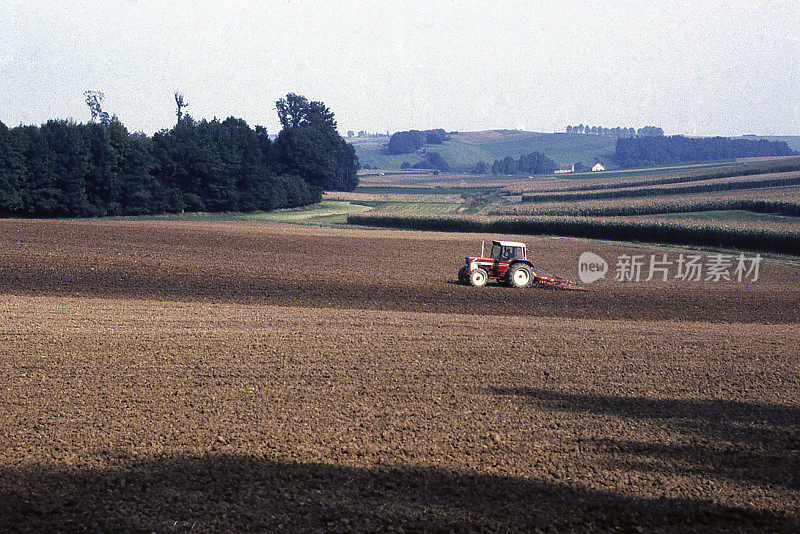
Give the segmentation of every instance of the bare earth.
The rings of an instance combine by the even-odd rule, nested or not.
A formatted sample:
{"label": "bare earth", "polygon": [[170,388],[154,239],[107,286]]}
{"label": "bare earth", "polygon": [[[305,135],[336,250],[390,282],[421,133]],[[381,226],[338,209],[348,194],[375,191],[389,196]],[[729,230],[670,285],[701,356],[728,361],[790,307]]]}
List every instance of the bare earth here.
{"label": "bare earth", "polygon": [[[486,236],[231,223],[100,221],[2,221],[0,234],[0,531],[99,530],[168,531],[445,530],[798,531],[800,520],[800,268],[783,263],[765,262],[757,283],[599,283],[586,292],[457,286],[456,269]],[[578,254],[589,249],[610,260],[620,253],[659,254],[676,250],[627,247],[573,239],[523,237],[541,269],[575,278]]]}

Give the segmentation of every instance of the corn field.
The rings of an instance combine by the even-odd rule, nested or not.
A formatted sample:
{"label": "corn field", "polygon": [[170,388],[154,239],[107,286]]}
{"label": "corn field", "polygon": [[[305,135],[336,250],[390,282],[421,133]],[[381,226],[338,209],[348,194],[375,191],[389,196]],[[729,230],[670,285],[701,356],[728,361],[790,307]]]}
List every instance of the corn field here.
{"label": "corn field", "polygon": [[704,183],[657,185],[653,186],[572,192],[568,191],[562,192],[523,194],[521,202],[544,202],[593,200],[617,198],[654,197],[658,196],[753,189],[800,185],[800,172],[794,172],[755,175],[757,177],[732,177],[709,180],[704,180]]}
{"label": "corn field", "polygon": [[581,218],[554,216],[532,217],[441,215],[402,215],[361,213],[348,215],[348,224],[424,230],[515,234],[543,234],[590,238],[692,245],[753,250],[795,255],[800,255],[800,229],[790,223],[719,223],[662,221],[649,219],[599,218]]}
{"label": "corn field", "polygon": [[800,188],[778,188],[776,189],[736,191],[654,197],[631,198],[569,202],[522,203],[495,207],[489,213],[493,215],[526,215],[530,216],[553,215],[582,216],[636,216],[657,214],[728,210],[742,210],[757,213],[764,213],[800,217]]}
{"label": "corn field", "polygon": [[800,158],[787,158],[786,160],[738,164],[721,169],[714,170],[704,169],[686,170],[674,172],[655,171],[639,175],[628,175],[611,178],[602,178],[562,179],[556,182],[541,180],[534,182],[527,182],[523,185],[509,186],[504,189],[505,193],[511,195],[520,195],[524,194],[589,191],[663,185],[748,176],[796,171],[800,171]]}

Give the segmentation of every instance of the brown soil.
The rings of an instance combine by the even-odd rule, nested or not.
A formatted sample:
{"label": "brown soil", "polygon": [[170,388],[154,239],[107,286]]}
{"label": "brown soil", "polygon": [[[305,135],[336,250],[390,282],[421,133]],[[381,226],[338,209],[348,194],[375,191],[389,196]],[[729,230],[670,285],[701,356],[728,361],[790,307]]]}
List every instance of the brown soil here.
{"label": "brown soil", "polygon": [[[757,284],[660,282],[632,284],[603,281],[585,293],[539,290],[511,291],[497,285],[478,291],[457,284],[457,272],[466,256],[480,253],[480,240],[498,236],[378,230],[334,229],[257,223],[36,221],[0,222],[0,293],[69,295],[270,304],[306,307],[426,311],[448,313],[613,319],[688,320],[697,321],[779,323],[800,321],[800,270],[796,266],[764,262]],[[613,265],[618,254],[661,255],[665,250],[625,247],[578,239],[524,237],[535,265],[542,270],[577,280],[578,256],[587,249],[598,253]],[[679,253],[670,249],[672,260]]]}
{"label": "brown soil", "polygon": [[[136,531],[371,530],[711,530],[796,531],[800,526],[800,283],[797,267],[770,261],[755,284],[601,283],[584,292],[492,287],[477,289],[455,285],[455,271],[482,236],[227,223],[0,221],[0,530],[132,530]],[[526,237],[541,268],[574,278],[578,254],[590,249],[610,260],[620,253],[661,254],[662,250],[630,248],[587,241]]]}

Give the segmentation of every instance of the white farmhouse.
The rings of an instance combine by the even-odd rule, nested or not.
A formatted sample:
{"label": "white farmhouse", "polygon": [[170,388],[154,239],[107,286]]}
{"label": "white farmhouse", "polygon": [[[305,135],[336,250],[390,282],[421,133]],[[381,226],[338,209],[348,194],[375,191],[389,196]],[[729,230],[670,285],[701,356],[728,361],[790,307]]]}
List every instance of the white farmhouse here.
{"label": "white farmhouse", "polygon": [[599,162],[598,162],[591,168],[592,172],[604,171],[605,169],[605,167]]}
{"label": "white farmhouse", "polygon": [[574,172],[574,164],[560,164],[559,169],[555,170],[555,173],[559,174],[562,173],[567,173]]}

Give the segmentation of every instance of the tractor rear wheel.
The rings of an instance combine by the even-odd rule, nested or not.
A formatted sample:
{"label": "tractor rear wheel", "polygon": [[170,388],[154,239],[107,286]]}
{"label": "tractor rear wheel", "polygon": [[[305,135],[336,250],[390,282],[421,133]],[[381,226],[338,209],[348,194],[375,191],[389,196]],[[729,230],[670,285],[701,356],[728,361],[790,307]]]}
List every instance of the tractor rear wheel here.
{"label": "tractor rear wheel", "polygon": [[471,286],[480,287],[486,285],[488,278],[488,274],[484,269],[480,268],[476,268],[469,273],[469,282]]}
{"label": "tractor rear wheel", "polygon": [[464,266],[462,266],[458,272],[458,276],[459,282],[466,285],[469,284],[468,273],[468,268],[465,264]]}
{"label": "tractor rear wheel", "polygon": [[528,266],[522,263],[516,263],[510,267],[506,275],[506,281],[511,287],[522,288],[529,286],[532,280],[532,274]]}

